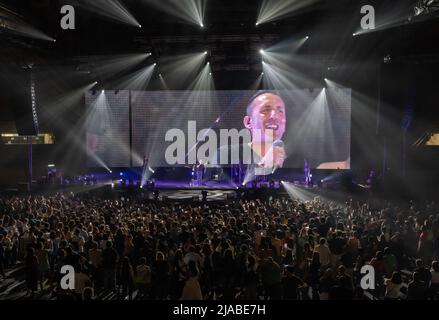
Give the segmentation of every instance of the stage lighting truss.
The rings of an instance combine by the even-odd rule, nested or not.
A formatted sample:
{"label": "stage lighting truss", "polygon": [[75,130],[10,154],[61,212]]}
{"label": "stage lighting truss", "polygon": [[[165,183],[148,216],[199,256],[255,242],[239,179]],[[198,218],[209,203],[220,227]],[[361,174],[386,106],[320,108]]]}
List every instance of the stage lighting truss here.
{"label": "stage lighting truss", "polygon": [[439,10],[439,0],[418,0],[417,4],[415,5],[413,15],[414,13],[414,17],[417,17],[423,15],[427,15],[433,12],[435,12]]}
{"label": "stage lighting truss", "polygon": [[0,5],[0,31],[1,29],[12,30],[16,30],[18,26],[18,18],[15,13]]}

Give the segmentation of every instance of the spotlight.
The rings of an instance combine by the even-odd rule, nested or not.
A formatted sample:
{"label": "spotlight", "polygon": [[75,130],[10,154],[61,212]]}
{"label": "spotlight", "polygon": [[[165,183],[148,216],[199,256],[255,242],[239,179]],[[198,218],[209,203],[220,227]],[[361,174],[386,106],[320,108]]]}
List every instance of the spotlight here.
{"label": "spotlight", "polygon": [[383,60],[385,62],[383,63],[388,63],[392,62],[392,58],[390,54],[389,54],[385,56]]}
{"label": "spotlight", "polygon": [[259,23],[257,21],[255,25],[258,26]]}
{"label": "spotlight", "polygon": [[155,66],[158,64],[156,63],[152,64]]}
{"label": "spotlight", "polygon": [[264,72],[262,72],[261,75],[264,75]]}
{"label": "spotlight", "polygon": [[142,28],[142,25],[139,24],[138,27],[141,28]]}
{"label": "spotlight", "polygon": [[111,183],[111,188],[114,188],[114,183]]}
{"label": "spotlight", "polygon": [[142,186],[141,184],[140,189],[143,189],[143,185]]}
{"label": "spotlight", "polygon": [[207,55],[207,51],[206,52],[205,50],[204,55]]}
{"label": "spotlight", "polygon": [[160,72],[159,77],[162,77],[161,73]]}
{"label": "spotlight", "polygon": [[100,91],[103,93],[105,93],[105,90]]}
{"label": "spotlight", "polygon": [[265,61],[262,61],[262,64],[265,64]]}
{"label": "spotlight", "polygon": [[310,39],[309,38],[309,36],[306,36],[306,40]]}
{"label": "spotlight", "polygon": [[120,172],[120,176],[123,176],[123,174],[124,173]]}
{"label": "spotlight", "polygon": [[53,42],[56,42],[56,39],[54,39]]}
{"label": "spotlight", "polygon": [[210,62],[207,62],[207,65],[210,65]]}
{"label": "spotlight", "polygon": [[209,73],[210,77],[212,74],[213,73]]}
{"label": "spotlight", "polygon": [[200,25],[203,29],[204,28],[204,24],[202,23],[200,23]]}
{"label": "spotlight", "polygon": [[111,173],[112,173],[112,170],[108,171]]}
{"label": "spotlight", "polygon": [[329,79],[325,78],[323,79],[326,81]]}
{"label": "spotlight", "polygon": [[351,34],[354,36],[355,36],[358,34],[356,33]]}
{"label": "spotlight", "polygon": [[266,52],[262,49],[260,49],[260,53],[263,54]]}

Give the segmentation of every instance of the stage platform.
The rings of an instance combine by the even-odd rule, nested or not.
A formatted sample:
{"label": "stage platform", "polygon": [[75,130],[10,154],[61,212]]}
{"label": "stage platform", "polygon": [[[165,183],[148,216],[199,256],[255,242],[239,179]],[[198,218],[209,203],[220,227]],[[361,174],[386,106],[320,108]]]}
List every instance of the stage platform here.
{"label": "stage platform", "polygon": [[[91,170],[81,175],[70,177],[65,176],[61,179],[33,183],[31,189],[22,186],[17,189],[2,190],[5,194],[51,194],[55,192],[72,192],[76,193],[89,192],[105,196],[118,196],[139,197],[150,200],[201,201],[218,201],[243,197],[250,198],[287,196],[292,192],[302,197],[309,198],[325,192],[326,189],[339,190],[345,189],[342,184],[342,176],[350,172],[344,171],[320,171],[315,173],[311,184],[305,184],[304,174],[299,170],[280,170],[277,174],[264,177],[259,177],[255,180],[242,183],[242,179],[233,179],[228,176],[222,181],[205,179],[201,181],[191,179],[192,175],[188,173],[187,168],[167,168],[160,170],[155,170],[156,174],[150,176],[148,180],[142,182],[141,172],[140,168],[112,168],[111,172],[100,170]],[[285,186],[289,186],[289,192]]]}

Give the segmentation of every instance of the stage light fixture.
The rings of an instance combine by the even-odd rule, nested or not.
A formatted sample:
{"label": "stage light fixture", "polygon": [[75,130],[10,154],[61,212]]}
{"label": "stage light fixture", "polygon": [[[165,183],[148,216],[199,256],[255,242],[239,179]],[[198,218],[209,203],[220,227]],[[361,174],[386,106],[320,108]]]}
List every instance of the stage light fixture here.
{"label": "stage light fixture", "polygon": [[385,64],[393,62],[392,61],[392,56],[389,54],[387,55],[383,58],[383,61]]}
{"label": "stage light fixture", "polygon": [[262,49],[260,49],[260,54],[264,54],[266,52]]}

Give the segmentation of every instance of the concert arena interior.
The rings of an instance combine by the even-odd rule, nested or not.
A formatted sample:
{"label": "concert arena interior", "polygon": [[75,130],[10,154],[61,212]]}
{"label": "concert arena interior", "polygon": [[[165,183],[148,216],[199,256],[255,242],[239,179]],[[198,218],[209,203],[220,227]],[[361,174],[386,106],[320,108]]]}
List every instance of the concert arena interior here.
{"label": "concert arena interior", "polygon": [[187,300],[202,300],[207,303],[251,301],[268,306],[275,300],[338,300],[361,301],[388,300],[439,300],[439,95],[435,75],[439,73],[439,0],[0,0],[0,300],[141,300],[177,302],[182,314]]}

